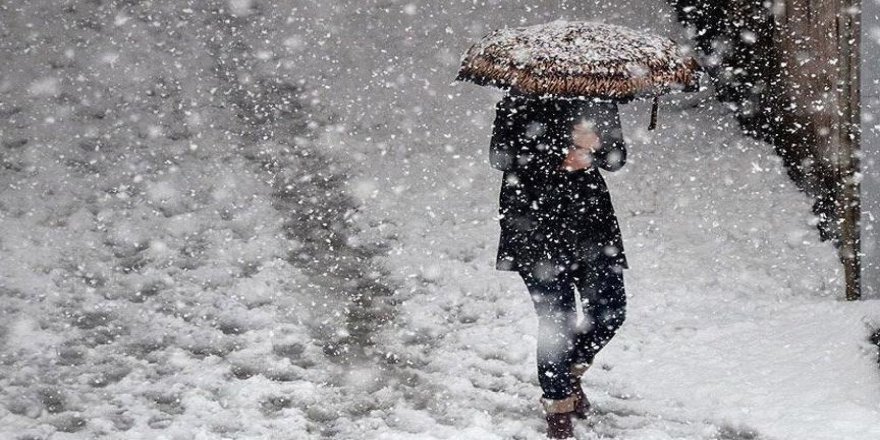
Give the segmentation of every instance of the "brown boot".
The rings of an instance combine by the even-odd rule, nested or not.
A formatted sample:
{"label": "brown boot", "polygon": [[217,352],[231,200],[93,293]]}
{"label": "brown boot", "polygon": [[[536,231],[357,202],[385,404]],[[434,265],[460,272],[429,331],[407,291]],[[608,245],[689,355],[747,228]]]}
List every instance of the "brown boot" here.
{"label": "brown boot", "polygon": [[541,401],[545,410],[547,423],[548,423],[547,436],[550,439],[574,439],[572,420],[571,419],[574,412],[577,401],[575,395],[564,399],[556,400],[546,399],[542,398]]}
{"label": "brown boot", "polygon": [[576,417],[580,419],[584,419],[588,418],[591,405],[580,384],[580,379],[576,379],[574,382],[574,386],[573,395],[577,400],[573,414]]}
{"label": "brown boot", "polygon": [[574,411],[574,416],[580,419],[587,419],[591,405],[586,395],[583,390],[581,382],[581,378],[588,368],[589,368],[590,364],[573,364],[571,368],[573,392],[573,395],[577,400]]}

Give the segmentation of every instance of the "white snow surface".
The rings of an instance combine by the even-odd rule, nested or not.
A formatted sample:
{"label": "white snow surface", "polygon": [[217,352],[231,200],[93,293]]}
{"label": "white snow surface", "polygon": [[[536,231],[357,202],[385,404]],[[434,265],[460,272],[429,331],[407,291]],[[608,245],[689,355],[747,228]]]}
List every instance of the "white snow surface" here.
{"label": "white snow surface", "polygon": [[[348,217],[362,229],[348,238],[351,243],[385,242],[384,271],[368,272],[396,286],[394,314],[363,358],[347,363],[332,359],[325,349],[342,334],[347,306],[330,281],[289,257],[304,245],[284,232],[290,213],[279,209],[266,163],[277,162],[306,188],[318,177],[282,144],[237,136],[240,121],[225,117],[224,98],[209,99],[225,81],[211,76],[212,57],[179,50],[226,36],[152,23],[211,16],[202,2],[155,2],[160,12],[148,19],[121,8],[102,24],[85,1],[74,11],[53,12],[48,1],[23,4],[14,24],[4,11],[4,50],[19,54],[0,78],[4,167],[0,180],[0,438],[21,439],[312,439],[541,439],[544,430],[534,361],[536,318],[522,282],[512,273],[494,271],[500,174],[489,168],[486,151],[497,92],[468,85],[451,86],[460,53],[489,29],[563,19],[608,21],[663,34],[679,32],[663,1],[534,5],[530,2],[288,2],[281,5],[263,1],[206,2],[235,18],[225,29],[249,43],[235,49],[254,54],[253,76],[238,79],[244,84],[275,75],[302,81],[315,112],[297,145],[324,152],[350,174],[344,190],[363,205]],[[576,428],[577,439],[880,439],[880,379],[876,348],[867,344],[868,328],[880,322],[880,300],[844,303],[840,268],[831,244],[818,241],[807,197],[795,190],[769,145],[743,137],[727,109],[702,95],[662,104],[658,129],[648,133],[645,103],[621,107],[630,156],[624,170],[606,175],[619,218],[631,268],[625,274],[629,304],[627,321],[584,379],[596,413]],[[48,54],[23,51],[27,41],[40,41],[55,13],[75,16],[69,51],[60,43]],[[181,100],[140,103],[139,96],[163,96],[167,92]],[[155,82],[182,83],[177,96]],[[327,195],[318,191],[299,201],[308,205]],[[119,128],[121,120],[137,128],[132,134]],[[190,134],[174,134],[181,120]]]}

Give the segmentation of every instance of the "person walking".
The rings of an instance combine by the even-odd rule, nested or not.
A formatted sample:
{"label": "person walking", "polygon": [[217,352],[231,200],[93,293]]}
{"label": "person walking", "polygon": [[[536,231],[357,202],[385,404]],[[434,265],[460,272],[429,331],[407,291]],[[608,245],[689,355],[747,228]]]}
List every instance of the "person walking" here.
{"label": "person walking", "polygon": [[[520,94],[510,92],[497,104],[490,149],[490,165],[503,172],[499,201],[501,231],[496,262],[496,269],[519,272],[530,295],[538,318],[537,369],[548,427],[547,436],[555,439],[573,437],[572,417],[586,418],[590,404],[581,386],[581,377],[593,362],[596,355],[612,338],[625,319],[626,298],[624,289],[623,270],[628,268],[620,231],[606,184],[599,170],[617,171],[626,163],[626,151],[616,102],[591,98],[567,99]],[[585,318],[582,324],[577,323],[576,304],[581,300]]]}

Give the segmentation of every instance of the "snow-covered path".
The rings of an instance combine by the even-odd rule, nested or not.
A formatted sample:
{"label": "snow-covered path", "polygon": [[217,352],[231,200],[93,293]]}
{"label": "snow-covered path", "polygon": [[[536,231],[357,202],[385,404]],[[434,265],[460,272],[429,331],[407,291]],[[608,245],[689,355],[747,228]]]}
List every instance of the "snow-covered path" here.
{"label": "snow-covered path", "polygon": [[[198,25],[190,37],[209,38],[217,30],[204,15],[227,21],[223,15],[189,9],[172,1],[132,6],[134,19],[109,5],[93,26],[88,3],[60,12],[48,1],[31,3],[21,27],[63,14],[82,18],[70,33],[93,40],[69,62],[26,51],[27,40],[9,42],[18,64],[37,67],[15,71],[0,90],[24,103],[3,113],[10,140],[1,196],[0,319],[0,438],[139,438],[540,439],[543,431],[534,361],[536,320],[522,282],[512,273],[494,271],[499,173],[489,168],[486,151],[497,92],[469,85],[450,86],[460,51],[490,28],[556,19],[597,19],[673,35],[681,35],[663,0],[584,3],[519,1],[391,2],[384,0],[229,1],[244,32],[226,28],[235,44],[202,49],[171,32],[145,33],[156,23],[174,29]],[[632,269],[626,272],[628,320],[585,380],[598,413],[576,429],[579,439],[872,439],[880,437],[880,377],[864,323],[880,320],[879,301],[840,302],[841,277],[831,244],[817,242],[807,199],[791,186],[769,146],[741,137],[731,116],[711,99],[663,104],[658,131],[646,132],[648,108],[643,102],[622,108],[631,159],[622,171],[607,175]],[[385,259],[397,301],[392,323],[376,332],[377,345],[364,363],[333,360],[333,340],[348,331],[338,291],[348,291],[350,273],[340,273],[329,250],[300,252],[318,270],[306,274],[291,253],[302,244],[285,229],[314,232],[290,217],[304,200],[309,222],[320,222],[342,179],[322,173],[357,171],[345,184],[363,204],[358,213],[366,231],[339,240],[353,246],[373,239],[392,248]],[[182,132],[158,116],[129,131],[125,122],[179,107],[150,83],[175,68],[173,95],[198,104],[231,78],[211,76],[218,56],[234,59],[238,51],[255,53],[260,77],[283,75],[302,84],[316,110],[313,139],[283,138],[351,162],[338,170],[331,161],[283,155],[278,145],[238,138],[240,121],[221,106],[195,104]],[[117,80],[133,114],[117,113],[110,97],[56,105],[55,96],[79,96],[81,84],[51,79],[84,71],[99,91],[105,77]],[[275,163],[306,191],[289,193],[270,186],[265,164]],[[130,153],[137,168],[116,167],[102,151]],[[49,54],[77,39],[60,32]],[[356,266],[357,282],[382,272]],[[340,280],[321,280],[326,264]],[[124,46],[127,37],[151,43]],[[105,131],[120,136],[104,146]],[[178,44],[194,53],[166,49]]]}
{"label": "snow-covered path", "polygon": [[[624,124],[630,135],[631,159],[623,171],[608,177],[633,268],[625,273],[629,296],[629,317],[620,334],[599,357],[599,367],[589,372],[586,383],[600,413],[591,429],[582,427],[580,438],[715,438],[870,439],[880,434],[880,388],[871,352],[864,341],[866,316],[879,316],[877,301],[850,304],[839,301],[839,275],[831,245],[818,242],[810,224],[809,203],[789,182],[768,145],[742,138],[736,131],[732,117],[710,102],[698,108],[665,111],[659,130],[649,135],[644,131],[644,109],[628,109]],[[446,178],[419,185],[421,179],[395,174],[394,166],[384,170],[389,179],[399,181],[407,190],[376,197],[374,204],[384,212],[395,212],[401,236],[393,255],[393,270],[408,281],[415,294],[402,304],[400,326],[425,394],[401,406],[400,428],[422,437],[459,438],[532,438],[540,428],[533,350],[536,322],[524,288],[514,274],[494,271],[492,264],[497,238],[495,213],[499,174],[490,170],[478,151],[460,156],[416,156],[402,174],[440,169]]]}
{"label": "snow-covered path", "polygon": [[[793,188],[770,146],[741,137],[734,118],[709,99],[694,108],[662,108],[659,130],[647,133],[647,105],[639,104],[624,107],[624,128],[630,143],[630,161],[623,171],[607,176],[633,269],[625,272],[629,301],[628,321],[585,380],[599,412],[592,427],[578,427],[579,438],[875,439],[880,433],[880,377],[873,362],[877,353],[866,344],[866,324],[880,317],[879,302],[841,303],[840,271],[831,244],[818,242],[806,197]],[[374,420],[375,438],[540,438],[541,424],[533,355],[536,321],[523,285],[514,274],[493,270],[497,236],[497,192],[500,176],[487,165],[486,150],[497,93],[467,85],[447,86],[457,60],[448,56],[450,44],[463,45],[489,27],[520,22],[534,23],[558,17],[558,9],[548,6],[529,8],[513,2],[503,6],[434,6],[416,3],[416,28],[426,36],[385,40],[382,49],[387,58],[410,69],[406,76],[379,68],[383,60],[363,59],[356,72],[379,72],[387,88],[350,101],[359,85],[333,79],[325,97],[336,106],[370,121],[362,126],[371,142],[341,138],[342,148],[357,152],[365,174],[352,184],[376,216],[388,219],[382,235],[397,237],[389,266],[409,291],[398,312],[397,332],[389,332],[387,346],[404,358],[414,384],[395,405],[390,419]],[[671,34],[679,32],[662,1],[569,10],[568,18],[597,18]]]}
{"label": "snow-covered path", "polygon": [[[607,177],[619,216],[632,268],[625,273],[629,297],[628,321],[586,380],[599,412],[594,428],[579,427],[580,438],[665,438],[874,439],[880,434],[880,382],[864,324],[880,317],[877,300],[848,305],[840,301],[840,272],[831,244],[817,242],[807,199],[790,184],[770,146],[741,137],[732,116],[708,99],[695,108],[662,108],[660,129],[648,134],[646,104],[624,107],[624,127],[630,143],[630,161],[622,171]],[[352,152],[365,171],[351,186],[375,217],[387,219],[382,237],[396,237],[390,266],[408,292],[398,311],[397,332],[388,332],[386,345],[405,360],[413,385],[396,391],[405,397],[394,405],[391,420],[373,420],[376,438],[540,438],[541,424],[533,355],[536,321],[523,285],[516,275],[492,269],[497,242],[497,193],[500,175],[487,165],[486,150],[497,93],[470,85],[449,86],[460,52],[485,31],[496,26],[536,23],[556,18],[598,19],[672,35],[682,35],[663,1],[544,5],[516,1],[490,5],[414,2],[405,7],[366,15],[344,5],[314,13],[340,26],[328,30],[339,44],[330,48],[335,59],[356,60],[337,76],[317,68],[314,79],[328,86],[321,96],[360,132],[339,139],[340,150]],[[365,46],[374,45],[384,56],[372,57]]]}

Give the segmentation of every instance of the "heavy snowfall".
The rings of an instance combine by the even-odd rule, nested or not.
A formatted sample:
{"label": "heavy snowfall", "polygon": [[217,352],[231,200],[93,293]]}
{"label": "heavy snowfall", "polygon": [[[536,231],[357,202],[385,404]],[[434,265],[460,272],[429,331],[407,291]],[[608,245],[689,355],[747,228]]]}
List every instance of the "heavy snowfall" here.
{"label": "heavy snowfall", "polygon": [[[499,90],[453,82],[463,51],[492,29],[565,19],[598,20],[656,32],[686,44],[688,36],[663,0],[621,2],[212,0],[198,1],[25,0],[0,5],[0,439],[544,439],[535,362],[537,318],[521,278],[495,270],[500,173],[489,168],[487,149]],[[875,293],[858,302],[842,301],[843,271],[832,243],[820,240],[808,197],[793,185],[772,146],[744,135],[731,111],[705,84],[702,92],[663,97],[657,130],[648,131],[649,101],[620,105],[629,157],[623,170],[605,174],[627,248],[627,320],[584,379],[594,414],[574,427],[577,439],[809,440],[814,439],[874,440],[880,438],[880,367],[869,334],[880,325],[880,303]],[[877,20],[863,47],[878,53]]]}

